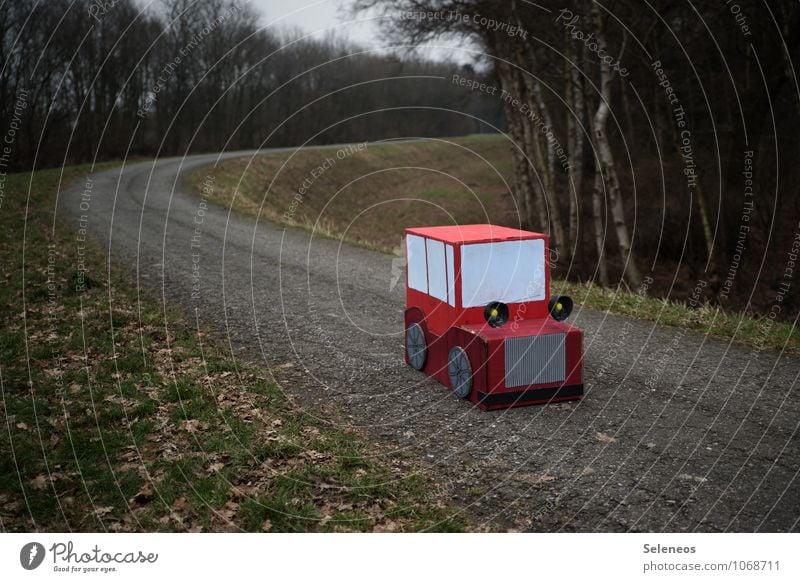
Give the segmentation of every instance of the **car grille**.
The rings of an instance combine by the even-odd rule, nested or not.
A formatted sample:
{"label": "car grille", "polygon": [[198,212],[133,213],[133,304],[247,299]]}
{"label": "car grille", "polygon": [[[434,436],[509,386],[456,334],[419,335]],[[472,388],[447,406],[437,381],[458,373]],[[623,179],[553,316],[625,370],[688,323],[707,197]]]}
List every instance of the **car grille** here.
{"label": "car grille", "polygon": [[566,364],[565,347],[566,333],[505,339],[505,384],[508,388],[534,384],[541,384],[564,381],[565,377]]}

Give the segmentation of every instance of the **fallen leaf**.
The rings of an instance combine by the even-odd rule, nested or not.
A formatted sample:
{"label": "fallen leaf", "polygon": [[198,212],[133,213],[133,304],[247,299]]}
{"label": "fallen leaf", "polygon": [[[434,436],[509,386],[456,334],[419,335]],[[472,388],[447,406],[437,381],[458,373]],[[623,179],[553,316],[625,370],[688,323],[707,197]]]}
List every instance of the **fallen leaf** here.
{"label": "fallen leaf", "polygon": [[128,501],[134,505],[141,506],[145,505],[153,500],[154,494],[154,490],[152,484],[148,482],[149,483],[145,483],[135,496]]}
{"label": "fallen leaf", "polygon": [[314,461],[324,459],[328,457],[328,455],[319,451],[309,449],[302,452],[300,454],[301,457]]}
{"label": "fallen leaf", "polygon": [[21,430],[28,430],[29,428],[27,424],[23,422],[20,422],[16,424],[16,427]]}
{"label": "fallen leaf", "polygon": [[528,483],[533,484],[538,484],[550,482],[555,480],[557,478],[555,476],[548,473],[542,474],[523,474],[517,475],[517,480]]}
{"label": "fallen leaf", "polygon": [[48,481],[47,476],[42,474],[29,481],[29,484],[36,490],[42,490],[46,488]]}
{"label": "fallen leaf", "polygon": [[190,420],[183,421],[181,425],[184,429],[191,433],[198,431],[206,431],[209,427],[208,423],[203,422],[197,419],[188,419]]}
{"label": "fallen leaf", "polygon": [[605,443],[612,443],[616,442],[616,438],[608,435],[603,434],[598,432],[597,434],[596,432],[595,438],[599,441]]}
{"label": "fallen leaf", "polygon": [[219,515],[227,521],[231,521],[236,514],[239,508],[238,504],[232,501],[226,502],[221,510],[219,510]]}
{"label": "fallen leaf", "polygon": [[685,474],[682,474],[678,475],[678,479],[688,481],[695,481],[699,483],[703,483],[707,481],[707,479],[705,478],[684,473]]}

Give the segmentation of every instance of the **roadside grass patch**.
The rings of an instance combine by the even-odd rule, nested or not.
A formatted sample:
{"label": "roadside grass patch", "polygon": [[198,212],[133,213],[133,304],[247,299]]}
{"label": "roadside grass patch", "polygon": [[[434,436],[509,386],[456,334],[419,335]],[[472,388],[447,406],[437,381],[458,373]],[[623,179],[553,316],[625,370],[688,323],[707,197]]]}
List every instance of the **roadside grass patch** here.
{"label": "roadside grass patch", "polygon": [[[260,368],[232,361],[222,349],[204,340],[180,314],[143,293],[139,305],[136,291],[115,267],[107,281],[107,255],[89,244],[85,249],[85,289],[77,286],[75,224],[57,222],[53,231],[53,211],[61,170],[46,170],[32,174],[9,174],[0,215],[0,275],[4,283],[0,288],[0,404],[6,424],[0,432],[0,528],[4,531],[399,531],[466,529],[467,525],[436,495],[434,485],[413,466],[367,446],[360,434],[330,428],[296,407]],[[91,168],[83,166],[64,169],[63,184],[79,181]]]}
{"label": "roadside grass patch", "polygon": [[[513,219],[506,203],[511,181],[493,168],[496,160],[507,157],[507,144],[496,136],[471,136],[446,140],[456,143],[459,155],[453,155],[454,146],[436,140],[393,144],[369,144],[364,150],[339,157],[337,148],[304,149],[297,152],[279,152],[254,158],[226,160],[215,167],[200,168],[186,176],[187,183],[211,201],[251,216],[313,231],[316,236],[339,239],[347,227],[347,240],[371,249],[387,252],[398,245],[402,231],[401,225],[431,225],[452,223],[454,215],[461,222],[501,222]],[[214,187],[203,190],[204,183],[212,183]]]}
{"label": "roadside grass patch", "polygon": [[647,296],[643,297],[625,290],[608,289],[589,283],[582,284],[563,280],[555,280],[551,292],[571,295],[576,304],[611,313],[652,321],[658,324],[692,330],[721,340],[732,341],[760,349],[800,353],[800,334],[795,326],[787,322],[770,320],[766,317],[756,317],[741,313],[731,313],[709,305],[693,307],[681,302],[661,299]]}

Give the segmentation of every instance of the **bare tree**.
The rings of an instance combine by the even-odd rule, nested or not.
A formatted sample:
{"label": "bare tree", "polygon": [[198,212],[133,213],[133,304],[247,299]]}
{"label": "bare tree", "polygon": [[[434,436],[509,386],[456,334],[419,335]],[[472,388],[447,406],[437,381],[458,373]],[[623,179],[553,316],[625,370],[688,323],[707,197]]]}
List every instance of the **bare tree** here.
{"label": "bare tree", "polygon": [[[597,109],[593,119],[593,130],[597,151],[597,171],[604,180],[609,200],[609,206],[617,238],[620,255],[624,265],[624,272],[632,289],[638,289],[641,284],[641,277],[632,251],[629,233],[626,222],[619,179],[614,159],[614,155],[607,134],[607,123],[611,105],[613,77],[610,65],[604,59],[600,59],[600,96]],[[595,26],[595,35],[599,49],[608,54],[608,45],[605,30],[605,20],[597,4],[593,2],[592,9]]]}
{"label": "bare tree", "polygon": [[579,210],[583,193],[584,135],[585,110],[584,101],[583,73],[579,65],[583,58],[576,60],[573,45],[567,38],[566,47],[567,60],[565,62],[565,92],[568,108],[565,113],[566,117],[567,147],[570,159],[569,166],[569,245],[570,253],[576,253],[578,245],[578,224]]}

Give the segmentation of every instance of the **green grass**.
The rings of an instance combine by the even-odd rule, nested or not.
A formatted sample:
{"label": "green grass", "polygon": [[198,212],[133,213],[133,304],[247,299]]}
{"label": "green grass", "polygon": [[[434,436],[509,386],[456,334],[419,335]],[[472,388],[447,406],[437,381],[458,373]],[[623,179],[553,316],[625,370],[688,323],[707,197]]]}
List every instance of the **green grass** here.
{"label": "green grass", "polygon": [[[192,326],[179,313],[144,294],[138,306],[136,290],[126,282],[126,274],[114,271],[108,281],[106,255],[90,244],[85,251],[88,285],[84,291],[77,290],[75,224],[58,222],[52,230],[54,202],[60,179],[59,169],[35,172],[28,197],[30,174],[8,175],[0,215],[0,276],[4,277],[0,292],[0,399],[6,424],[0,432],[0,528],[4,531],[282,531],[461,530],[467,527],[454,508],[444,507],[427,478],[420,477],[413,466],[389,464],[356,432],[334,429],[297,408],[261,369],[232,361],[228,353],[197,336]],[[84,166],[65,169],[64,184],[80,181],[90,168]],[[48,276],[48,257],[54,265]]]}
{"label": "green grass", "polygon": [[[389,252],[397,245],[405,225],[412,224],[419,226],[449,223],[455,215],[460,223],[493,221],[500,222],[507,217],[509,210],[503,202],[507,197],[511,177],[495,169],[508,155],[506,142],[496,134],[398,144],[371,144],[363,150],[340,158],[336,148],[307,149],[295,153],[281,152],[249,159],[236,159],[196,170],[186,177],[186,183],[209,200],[251,216],[314,232],[315,236],[338,239],[347,228],[347,241],[374,250]],[[322,173],[318,170],[325,160],[336,160]],[[303,189],[301,203],[296,203],[299,189]],[[336,204],[328,204],[335,195]],[[429,204],[418,204],[423,199]]]}
{"label": "green grass", "polygon": [[731,341],[760,350],[774,350],[800,354],[800,335],[794,324],[762,317],[753,317],[743,313],[731,313],[707,304],[697,307],[675,301],[660,299],[621,289],[609,289],[590,284],[581,284],[563,280],[555,280],[552,292],[571,296],[577,305],[616,314],[630,316],[668,326],[691,330],[725,341]]}
{"label": "green grass", "polygon": [[433,188],[421,191],[415,195],[419,198],[427,200],[468,200],[476,198],[483,203],[488,203],[490,196],[486,194],[464,190],[449,189],[441,188]]}

